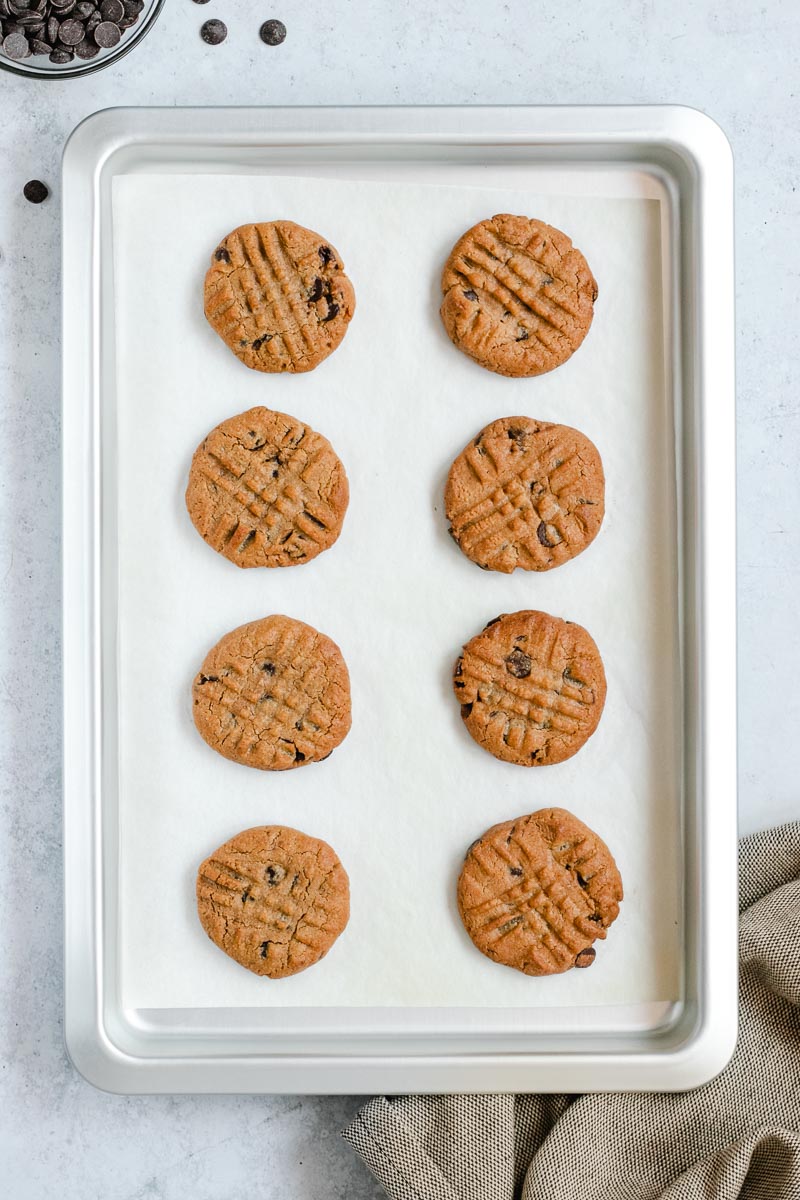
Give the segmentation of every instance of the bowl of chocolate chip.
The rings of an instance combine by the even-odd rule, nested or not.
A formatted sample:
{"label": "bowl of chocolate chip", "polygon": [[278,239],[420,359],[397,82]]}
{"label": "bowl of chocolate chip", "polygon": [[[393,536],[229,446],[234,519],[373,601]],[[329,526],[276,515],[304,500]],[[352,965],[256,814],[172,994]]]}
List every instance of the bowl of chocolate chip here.
{"label": "bowl of chocolate chip", "polygon": [[109,65],[137,45],[152,27],[163,7],[165,0],[0,0],[0,69],[35,78],[62,78],[83,75]]}

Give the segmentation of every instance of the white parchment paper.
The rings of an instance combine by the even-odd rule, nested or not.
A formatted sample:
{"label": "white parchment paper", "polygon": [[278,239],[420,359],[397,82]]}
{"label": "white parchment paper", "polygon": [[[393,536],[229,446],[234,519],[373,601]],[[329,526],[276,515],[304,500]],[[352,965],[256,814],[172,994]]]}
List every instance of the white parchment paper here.
{"label": "white parchment paper", "polygon": [[[143,175],[115,179],[114,214],[119,496],[120,949],[122,1004],[133,1007],[274,1006],[597,1006],[672,1000],[679,996],[679,906],[676,580],[672,418],[664,378],[660,205],[653,200],[282,177]],[[461,926],[453,896],[464,849],[489,826],[549,804],[569,808],[606,838],[618,861],[627,894],[619,917],[590,969],[538,981],[493,964],[475,950]],[[192,452],[215,423],[259,403],[295,414],[329,437],[350,475],[351,505],[339,543],[309,565],[283,570],[239,570],[205,545],[190,524],[182,499]],[[445,476],[453,458],[489,420],[517,413],[575,425],[600,447],[607,479],[607,516],[598,539],[579,559],[545,574],[481,572],[448,537],[441,504]],[[472,223],[499,210],[534,214],[566,230],[585,253],[600,285],[594,325],[581,350],[564,366],[537,380],[509,380],[479,368],[450,344],[438,318],[440,269],[453,242]],[[189,685],[207,650],[234,626],[273,612],[290,614],[325,631],[341,646],[352,676],[353,731],[328,761],[286,773],[262,773],[224,760],[205,745],[193,727]],[[496,614],[532,606],[583,623],[600,646],[608,677],[608,702],[596,736],[564,765],[527,770],[493,759],[466,735],[451,688],[451,668],[462,644]],[[339,249],[357,293],[357,312],[342,346],[312,373],[290,378],[252,373],[235,359],[203,319],[201,286],[211,251],[223,235],[241,222],[287,217],[318,231]],[[195,917],[194,882],[198,862],[237,831],[261,823],[285,823],[331,842],[351,875],[351,924],[322,964],[277,983],[254,977],[210,943]]]}

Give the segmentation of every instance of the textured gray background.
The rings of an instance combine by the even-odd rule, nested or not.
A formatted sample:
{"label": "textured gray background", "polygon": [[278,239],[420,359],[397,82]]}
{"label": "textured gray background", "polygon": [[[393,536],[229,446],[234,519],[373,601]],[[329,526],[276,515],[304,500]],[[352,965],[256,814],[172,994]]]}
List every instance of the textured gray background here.
{"label": "textured gray background", "polygon": [[[483,3],[307,0],[275,6],[244,0],[197,6],[189,0],[170,0],[152,36],[126,60],[87,80],[45,85],[0,73],[0,729],[2,760],[0,772],[0,989],[0,1152],[6,1192],[19,1200],[58,1194],[64,1200],[249,1196],[361,1200],[381,1192],[337,1138],[338,1128],[357,1107],[356,1098],[117,1098],[97,1093],[76,1075],[62,1053],[59,656],[59,158],[67,132],[89,112],[114,104],[685,103],[710,113],[733,142],[737,166],[740,678],[740,807],[745,831],[800,814],[795,780],[800,772],[800,630],[794,600],[800,558],[798,344],[800,126],[797,97],[800,8],[795,1],[638,0]],[[226,18],[232,34],[223,48],[204,47],[196,29],[210,15]],[[284,19],[290,36],[280,49],[261,46],[255,30],[269,15]],[[20,187],[32,176],[50,182],[54,196],[38,209],[24,202]]]}

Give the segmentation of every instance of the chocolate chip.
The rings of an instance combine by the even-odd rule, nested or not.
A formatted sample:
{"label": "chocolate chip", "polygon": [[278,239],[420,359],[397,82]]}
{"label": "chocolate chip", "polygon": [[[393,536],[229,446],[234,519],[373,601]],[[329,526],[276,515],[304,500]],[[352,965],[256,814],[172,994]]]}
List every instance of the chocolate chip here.
{"label": "chocolate chip", "polygon": [[221,245],[216,251],[214,256],[216,261],[228,264],[231,262],[231,257],[229,251]]}
{"label": "chocolate chip", "polygon": [[86,37],[82,42],[78,43],[75,48],[75,52],[78,57],[85,60],[89,60],[97,56],[100,52],[100,48],[97,43]]}
{"label": "chocolate chip", "polygon": [[512,876],[519,877],[523,876],[523,869],[519,867],[510,867],[509,872]]}
{"label": "chocolate chip", "polygon": [[51,45],[55,45],[58,38],[59,26],[59,22],[57,18],[52,15],[48,20],[46,26],[46,36]]}
{"label": "chocolate chip", "polygon": [[463,673],[463,657],[460,657],[457,661],[454,672],[455,677],[460,677]]}
{"label": "chocolate chip", "polygon": [[66,65],[73,61],[74,55],[72,52],[58,48],[55,48],[50,55],[50,62],[59,65]]}
{"label": "chocolate chip", "polygon": [[286,27],[282,22],[276,19],[270,19],[263,23],[259,31],[261,39],[266,45],[276,46],[282,44],[286,37]]}
{"label": "chocolate chip", "polygon": [[111,21],[101,21],[93,31],[93,36],[99,47],[105,49],[109,49],[115,47],[121,39],[122,33],[119,27]]}
{"label": "chocolate chip", "polygon": [[334,258],[332,250],[327,246],[319,246],[318,253],[323,265],[327,265]]}
{"label": "chocolate chip", "polygon": [[33,38],[30,43],[31,52],[34,56],[47,55],[51,52],[51,46],[46,42],[42,41],[37,38]]}
{"label": "chocolate chip", "polygon": [[316,277],[314,283],[308,297],[309,301],[313,303],[318,301],[322,298],[324,291],[324,286],[323,281],[320,277]]}
{"label": "chocolate chip", "polygon": [[521,924],[523,919],[521,915],[513,918],[501,926],[497,931],[499,935],[502,935],[508,933]]}
{"label": "chocolate chip", "polygon": [[[73,47],[83,40],[85,36],[85,28],[83,23],[76,19],[70,19],[65,21],[60,25],[59,32],[59,40],[66,46]],[[120,32],[114,27],[117,33]]]}
{"label": "chocolate chip", "polygon": [[596,958],[596,950],[592,947],[588,947],[578,953],[576,957],[574,965],[579,968],[585,968],[590,966]]}
{"label": "chocolate chip", "polygon": [[524,445],[527,439],[527,432],[524,430],[517,427],[510,427],[507,431],[507,437],[511,440],[520,448],[524,448]]}
{"label": "chocolate chip", "polygon": [[81,0],[76,5],[74,10],[76,17],[84,21],[96,11],[96,5],[88,0]]}
{"label": "chocolate chip", "polygon": [[227,37],[228,30],[225,24],[219,20],[213,19],[205,22],[202,26],[200,32],[201,37],[204,42],[209,45],[218,45],[224,42]]}
{"label": "chocolate chip", "polygon": [[529,333],[525,328],[521,328],[516,340],[518,343],[529,339]]}
{"label": "chocolate chip", "polygon": [[276,669],[274,664],[270,662],[266,662],[262,664],[262,670],[271,676],[275,676]]}
{"label": "chocolate chip", "polygon": [[295,761],[301,763],[305,760],[305,755],[295,746]]}
{"label": "chocolate chip", "polygon": [[198,680],[198,685],[203,685],[208,682],[219,682],[219,676],[206,676],[201,673]]}
{"label": "chocolate chip", "polygon": [[11,59],[16,61],[24,59],[30,55],[30,51],[27,39],[23,32],[11,32],[3,39],[3,50],[6,56]]}
{"label": "chocolate chip", "polygon": [[517,648],[512,651],[505,659],[506,668],[507,672],[516,678],[521,679],[526,678],[531,675],[532,663],[532,658]]}
{"label": "chocolate chip", "polygon": [[103,22],[117,23],[125,17],[125,11],[122,0],[103,0],[100,9]]}
{"label": "chocolate chip", "polygon": [[30,202],[34,204],[40,204],[49,197],[49,190],[45,184],[39,180],[31,180],[23,187],[23,196]]}
{"label": "chocolate chip", "polygon": [[286,871],[281,865],[271,865],[266,868],[264,876],[268,886],[274,886],[282,880],[286,876]]}
{"label": "chocolate chip", "polygon": [[471,715],[473,708],[473,703],[469,703],[461,705],[461,713],[462,719],[467,719]]}
{"label": "chocolate chip", "polygon": [[567,683],[582,688],[586,686],[584,681],[581,680],[574,676],[569,666],[562,671],[562,679]]}
{"label": "chocolate chip", "polygon": [[[271,943],[268,941],[264,941],[260,946],[260,955],[262,959],[266,959],[267,955],[268,948]],[[196,2],[205,2],[205,0],[196,0]]]}
{"label": "chocolate chip", "polygon": [[474,290],[470,289],[463,292],[464,297],[472,301],[477,301],[478,299],[477,293]]}
{"label": "chocolate chip", "polygon": [[334,319],[338,314],[340,310],[339,305],[335,302],[328,300],[328,307],[326,316],[322,318],[321,323],[326,323]]}
{"label": "chocolate chip", "polygon": [[262,335],[254,340],[252,344],[253,349],[257,352],[265,344],[272,340],[273,335],[268,333]]}
{"label": "chocolate chip", "polygon": [[544,521],[541,521],[537,527],[537,537],[542,546],[548,548],[552,548],[558,543],[554,543],[548,540],[547,526]]}
{"label": "chocolate chip", "polygon": [[483,630],[487,629],[497,623],[502,619],[502,616],[497,616],[486,623]]}

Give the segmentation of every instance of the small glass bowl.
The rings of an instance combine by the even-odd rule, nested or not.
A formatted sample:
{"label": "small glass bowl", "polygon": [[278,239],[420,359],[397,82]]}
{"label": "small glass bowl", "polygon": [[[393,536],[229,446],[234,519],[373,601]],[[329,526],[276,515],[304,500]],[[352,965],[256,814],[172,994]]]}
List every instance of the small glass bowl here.
{"label": "small glass bowl", "polygon": [[46,55],[33,56],[20,60],[11,60],[0,50],[0,68],[14,74],[37,79],[61,79],[85,76],[102,69],[121,58],[140,43],[155,23],[163,8],[165,0],[146,0],[145,6],[136,23],[124,32],[120,42],[113,48],[100,51],[94,58],[86,60],[75,57],[70,63],[62,65],[52,63]]}

